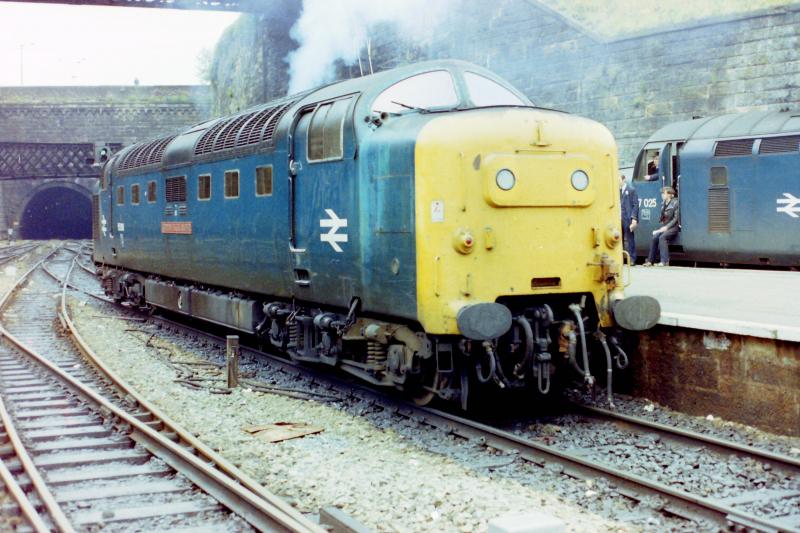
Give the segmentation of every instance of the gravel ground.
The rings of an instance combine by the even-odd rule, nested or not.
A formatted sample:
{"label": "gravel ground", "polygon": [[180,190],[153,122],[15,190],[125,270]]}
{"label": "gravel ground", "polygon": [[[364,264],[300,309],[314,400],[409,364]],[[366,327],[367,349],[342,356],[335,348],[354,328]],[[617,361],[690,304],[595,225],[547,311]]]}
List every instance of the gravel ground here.
{"label": "gravel ground", "polygon": [[[54,247],[54,243],[43,243],[43,246],[31,253],[24,255],[21,260],[17,260],[0,266],[0,297],[2,297],[14,284],[18,278],[46,253]],[[25,241],[16,241],[21,244]]]}
{"label": "gravel ground", "polygon": [[[323,401],[308,401],[241,388],[229,394],[215,394],[206,389],[192,389],[174,382],[182,377],[168,359],[199,364],[203,368],[209,349],[158,330],[155,326],[99,317],[110,308],[101,309],[80,299],[71,304],[74,319],[83,336],[114,370],[176,421],[269,488],[308,514],[326,506],[337,506],[377,531],[485,531],[489,519],[509,513],[539,511],[556,516],[568,524],[569,531],[633,531],[659,527],[660,523],[652,514],[637,525],[609,519],[585,509],[583,498],[597,499],[599,511],[611,505],[607,516],[629,512],[617,501],[608,505],[600,501],[607,488],[575,481],[568,490],[560,473],[517,464],[513,455],[489,454],[480,443],[459,442],[437,430],[417,427],[413,421],[402,427],[394,415],[375,410],[373,406],[323,396]],[[243,427],[277,422],[303,422],[325,429],[321,433],[278,443],[267,443],[245,432]],[[549,485],[513,479],[511,475],[498,475],[497,469],[512,464],[515,471],[536,470],[540,479],[549,479]],[[272,383],[286,389],[292,386],[290,376],[272,378]],[[637,517],[623,516],[627,521]]]}
{"label": "gravel ground", "polygon": [[[328,504],[339,507],[378,531],[485,531],[488,519],[511,512],[540,510],[563,519],[571,531],[664,530],[683,531],[716,530],[712,524],[693,524],[661,516],[657,500],[637,505],[618,495],[615,487],[605,480],[578,481],[565,477],[556,465],[543,469],[521,461],[515,455],[486,449],[481,443],[470,442],[386,412],[381,408],[310,384],[308,379],[273,371],[268,365],[241,362],[242,373],[288,395],[293,388],[317,401],[305,401],[244,387],[229,394],[213,394],[208,387],[220,392],[224,349],[162,330],[154,324],[103,318],[108,313],[119,315],[120,309],[78,296],[72,311],[80,331],[111,366],[165,412],[261,482],[309,514]],[[792,482],[737,457],[719,466],[697,449],[693,457],[672,455],[658,440],[638,442],[635,460],[630,459],[630,445],[617,430],[581,432],[580,425],[544,424],[534,429],[540,438],[569,442],[575,448],[597,448],[614,462],[626,463],[639,474],[683,477],[678,464],[694,470],[681,488],[719,497],[736,494],[743,485],[794,487]],[[617,395],[615,401],[620,411],[788,454],[800,455],[800,439],[777,436],[713,417],[693,417],[666,409],[651,402]],[[265,443],[242,430],[245,426],[279,422],[304,422],[324,428],[323,433],[274,444]],[[719,468],[741,478],[741,483],[719,483]]]}
{"label": "gravel ground", "polygon": [[[680,427],[708,435],[748,445],[794,457],[800,457],[800,437],[793,437],[773,434],[742,424],[722,419],[710,413],[704,417],[689,415],[675,411],[644,398],[634,398],[626,395],[614,394],[615,411],[668,425]],[[570,391],[569,396],[577,402],[604,408],[608,408],[603,395],[598,395],[593,401],[590,396],[579,391]]]}

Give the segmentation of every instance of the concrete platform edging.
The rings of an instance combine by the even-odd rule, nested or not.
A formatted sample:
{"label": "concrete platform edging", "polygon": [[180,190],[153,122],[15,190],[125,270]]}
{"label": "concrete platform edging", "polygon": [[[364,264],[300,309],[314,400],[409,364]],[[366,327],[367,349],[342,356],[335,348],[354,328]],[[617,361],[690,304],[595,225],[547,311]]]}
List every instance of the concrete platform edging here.
{"label": "concrete platform edging", "polygon": [[682,313],[663,312],[659,324],[667,326],[713,331],[733,334],[800,343],[800,328],[777,324],[757,323],[744,320],[729,319]]}

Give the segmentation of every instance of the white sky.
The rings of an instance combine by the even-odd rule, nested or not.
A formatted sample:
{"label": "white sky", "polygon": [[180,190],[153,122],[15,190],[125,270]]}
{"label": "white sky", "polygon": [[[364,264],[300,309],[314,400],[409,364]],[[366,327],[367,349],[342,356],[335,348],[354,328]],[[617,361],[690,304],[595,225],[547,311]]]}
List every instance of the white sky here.
{"label": "white sky", "polygon": [[200,79],[198,57],[205,48],[210,52],[225,29],[239,16],[235,13],[144,8],[75,6],[0,2],[0,86],[20,86],[20,67],[22,63],[23,85],[131,85],[137,77],[141,85],[180,85],[206,83]]}

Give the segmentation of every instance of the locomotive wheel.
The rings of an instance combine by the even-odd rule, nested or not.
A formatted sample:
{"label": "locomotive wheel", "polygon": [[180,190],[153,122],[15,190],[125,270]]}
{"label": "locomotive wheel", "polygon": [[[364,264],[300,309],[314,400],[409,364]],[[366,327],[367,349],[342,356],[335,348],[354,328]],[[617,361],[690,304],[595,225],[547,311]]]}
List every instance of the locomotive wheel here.
{"label": "locomotive wheel", "polygon": [[433,400],[436,395],[435,393],[423,388],[421,388],[413,394],[412,399],[415,405],[420,406],[426,406]]}
{"label": "locomotive wheel", "polygon": [[[421,406],[427,405],[438,395],[425,387],[424,383],[420,383],[411,390],[412,399],[416,405]],[[432,389],[438,389],[437,385],[440,384],[441,379],[446,379],[437,371],[433,371],[433,374],[430,380],[424,380],[429,382]]]}

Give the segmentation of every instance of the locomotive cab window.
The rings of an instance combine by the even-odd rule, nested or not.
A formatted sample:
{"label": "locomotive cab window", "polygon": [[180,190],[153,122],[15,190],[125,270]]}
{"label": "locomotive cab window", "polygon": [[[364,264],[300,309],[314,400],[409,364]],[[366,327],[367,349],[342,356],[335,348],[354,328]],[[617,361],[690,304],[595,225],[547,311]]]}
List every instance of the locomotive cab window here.
{"label": "locomotive cab window", "polygon": [[119,186],[117,189],[117,197],[116,201],[117,205],[124,205],[125,201],[125,190],[124,186]]}
{"label": "locomotive cab window", "polygon": [[198,176],[198,200],[209,200],[211,197],[211,174],[205,174]]}
{"label": "locomotive cab window", "polygon": [[224,176],[224,186],[225,184],[224,197],[227,198],[239,198],[239,170],[231,170],[229,171],[225,171]]}
{"label": "locomotive cab window", "polygon": [[344,121],[351,98],[344,99],[319,105],[313,113],[308,129],[307,150],[307,160],[311,162],[334,160],[340,160],[343,156],[343,131]]}
{"label": "locomotive cab window", "polygon": [[526,105],[523,101],[509,90],[498,83],[483,76],[469,72],[464,72],[464,78],[469,94],[470,98],[475,106],[479,107],[500,106],[522,106]]}
{"label": "locomotive cab window", "polygon": [[132,185],[131,186],[131,204],[136,205],[140,204],[140,185],[138,184],[134,184]]}
{"label": "locomotive cab window", "polygon": [[149,181],[147,188],[147,199],[148,203],[155,203],[156,199],[157,190],[156,181]]}
{"label": "locomotive cab window", "polygon": [[391,86],[381,93],[375,100],[372,106],[372,111],[379,113],[384,112],[400,114],[412,111],[425,111],[453,107],[460,103],[451,74],[443,69],[412,76]]}
{"label": "locomotive cab window", "polygon": [[646,147],[640,154],[637,160],[634,176],[634,181],[657,181],[665,174],[664,169],[661,168],[664,162],[661,154],[665,150],[669,151],[670,148],[668,144],[662,145],[651,145]]}
{"label": "locomotive cab window", "polygon": [[186,202],[187,195],[186,194],[186,176],[177,176],[173,177],[167,178],[165,183],[166,197],[166,202]]}
{"label": "locomotive cab window", "polygon": [[256,196],[272,196],[273,185],[272,180],[273,178],[272,173],[273,167],[271,166],[256,167]]}

